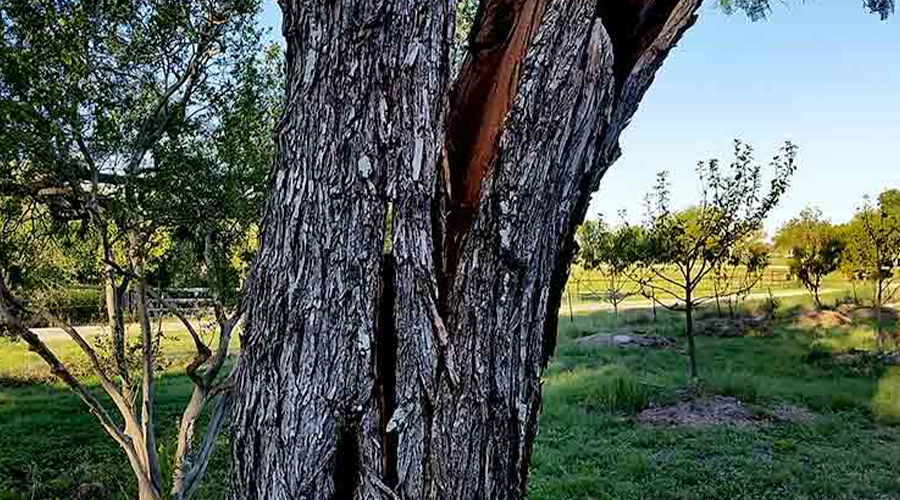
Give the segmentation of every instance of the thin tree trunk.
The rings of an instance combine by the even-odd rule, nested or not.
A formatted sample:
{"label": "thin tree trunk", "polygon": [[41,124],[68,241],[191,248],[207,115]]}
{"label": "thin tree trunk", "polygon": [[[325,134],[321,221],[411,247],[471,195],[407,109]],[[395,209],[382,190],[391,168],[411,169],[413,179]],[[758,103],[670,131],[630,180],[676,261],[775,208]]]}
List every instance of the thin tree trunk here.
{"label": "thin tree trunk", "polygon": [[[142,253],[140,238],[136,230],[132,230],[129,235],[129,250],[135,274],[139,277],[137,281],[137,301],[142,343],[141,420],[140,436],[144,445],[138,449],[142,452],[150,485],[139,484],[141,500],[150,500],[160,497],[163,483],[161,470],[157,453],[155,430],[155,386],[154,367],[155,355],[148,306],[148,286],[144,273],[144,257]],[[157,496],[145,496],[151,493]]]}
{"label": "thin tree trunk", "polygon": [[876,296],[876,325],[877,345],[879,351],[884,351],[886,342],[885,341],[883,333],[882,317],[883,295],[883,282],[879,280],[878,282]]}
{"label": "thin tree trunk", "polygon": [[[540,406],[540,374],[555,346],[557,315],[574,250],[574,233],[603,174],[619,155],[618,138],[669,49],[693,21],[698,0],[665,1],[642,8],[562,0],[485,0],[475,23],[468,56],[452,92],[446,93],[454,1],[283,2],[287,48],[287,112],[278,132],[278,158],[269,195],[259,256],[254,266],[233,415],[231,499],[522,499]],[[394,205],[392,257],[381,257],[388,202]]]}
{"label": "thin tree trunk", "polygon": [[696,357],[696,348],[694,336],[693,307],[693,303],[690,290],[686,290],[685,310],[686,332],[688,343],[688,350],[690,370],[690,376],[692,384],[698,379],[698,375]]}
{"label": "thin tree trunk", "polygon": [[714,282],[713,284],[714,288],[714,292],[716,305],[717,317],[721,318],[722,316],[719,291],[717,282],[714,277]]}

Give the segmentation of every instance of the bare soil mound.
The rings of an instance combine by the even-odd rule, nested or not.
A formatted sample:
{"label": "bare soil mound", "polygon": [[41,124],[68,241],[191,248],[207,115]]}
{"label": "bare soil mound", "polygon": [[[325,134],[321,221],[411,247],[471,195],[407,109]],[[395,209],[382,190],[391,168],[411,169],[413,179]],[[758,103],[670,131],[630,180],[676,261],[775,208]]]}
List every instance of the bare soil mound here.
{"label": "bare soil mound", "polygon": [[657,336],[647,335],[641,332],[621,329],[619,330],[602,332],[577,339],[576,344],[585,347],[604,347],[611,346],[634,347],[665,348],[675,347],[676,343],[675,339]]}
{"label": "bare soil mound", "polygon": [[887,366],[900,366],[900,352],[888,352],[880,353],[863,350],[853,349],[843,353],[835,354],[833,358],[837,364],[854,366],[857,365],[871,364],[875,363]]}
{"label": "bare soil mound", "polygon": [[796,317],[794,321],[796,326],[806,329],[835,328],[848,325],[852,323],[851,318],[837,311],[822,310],[820,311],[808,311],[803,313]]}
{"label": "bare soil mound", "polygon": [[773,421],[780,422],[788,422],[807,423],[816,419],[816,414],[804,407],[786,404],[779,404],[770,409],[769,415]]}
{"label": "bare soil mound", "polygon": [[[857,306],[853,304],[845,304],[837,308],[837,312],[838,312],[852,319],[877,319],[877,308],[871,307]],[[898,313],[896,309],[892,307],[882,307],[882,319],[886,321],[894,320],[898,317]]]}
{"label": "bare soil mound", "polygon": [[642,423],[693,426],[724,425],[744,426],[758,424],[769,424],[775,422],[798,422],[803,423],[812,421],[816,418],[815,414],[806,408],[785,404],[780,404],[770,408],[762,414],[757,414],[738,399],[733,397],[715,395],[682,401],[668,406],[652,406],[637,415],[637,420]]}
{"label": "bare soil mound", "polygon": [[755,317],[728,317],[718,318],[718,317],[702,319],[695,322],[695,335],[704,336],[723,338],[733,338],[746,336],[752,332],[756,333],[771,334],[771,320],[766,316],[757,316]]}
{"label": "bare soil mound", "polygon": [[715,425],[749,425],[756,419],[754,413],[741,402],[735,398],[722,396],[712,396],[680,402],[669,406],[651,407],[643,411],[637,415],[637,421],[644,423],[696,426]]}

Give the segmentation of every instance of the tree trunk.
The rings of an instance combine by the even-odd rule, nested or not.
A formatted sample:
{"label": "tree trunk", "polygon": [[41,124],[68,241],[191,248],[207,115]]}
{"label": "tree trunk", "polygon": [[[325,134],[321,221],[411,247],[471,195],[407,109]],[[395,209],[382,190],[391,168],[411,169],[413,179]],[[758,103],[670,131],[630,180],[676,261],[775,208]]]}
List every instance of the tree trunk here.
{"label": "tree trunk", "polygon": [[882,313],[883,301],[883,281],[879,280],[877,286],[875,301],[876,317],[876,331],[877,345],[879,352],[883,352],[886,344],[883,333],[883,327],[882,323],[883,317]]}
{"label": "tree trunk", "polygon": [[[618,138],[667,53],[695,17],[698,0],[667,0],[643,7],[563,0],[485,0],[470,37],[470,52],[451,91],[447,83],[455,1],[299,2],[282,2],[287,53],[286,115],[278,130],[278,154],[263,225],[260,253],[254,266],[233,415],[231,499],[522,499],[540,406],[540,374],[555,346],[557,314],[574,249],[574,233],[602,176],[619,155]],[[381,256],[388,203],[393,206],[393,256]]]}
{"label": "tree trunk", "polygon": [[698,378],[698,375],[696,359],[696,349],[694,335],[693,308],[693,303],[690,290],[686,290],[685,311],[686,333],[688,343],[688,348],[690,375],[692,385]]}

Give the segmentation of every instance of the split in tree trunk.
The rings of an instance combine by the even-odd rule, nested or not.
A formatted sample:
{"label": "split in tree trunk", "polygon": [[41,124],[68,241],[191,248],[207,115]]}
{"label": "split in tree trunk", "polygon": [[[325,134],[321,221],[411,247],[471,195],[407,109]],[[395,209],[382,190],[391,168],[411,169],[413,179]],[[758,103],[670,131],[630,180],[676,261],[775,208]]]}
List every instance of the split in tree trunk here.
{"label": "split in tree trunk", "polygon": [[[404,0],[384,2],[286,0],[282,4],[287,52],[286,114],[278,130],[278,152],[252,284],[232,424],[232,472],[229,499],[240,500],[304,498],[495,499],[522,499],[541,404],[540,375],[555,347],[557,315],[575,246],[573,236],[604,173],[619,156],[618,139],[668,51],[693,22],[700,0],[670,0],[644,5],[548,0],[485,0],[480,7],[460,76],[450,92],[448,77],[455,2]],[[381,264],[388,203],[393,204],[391,273]]]}

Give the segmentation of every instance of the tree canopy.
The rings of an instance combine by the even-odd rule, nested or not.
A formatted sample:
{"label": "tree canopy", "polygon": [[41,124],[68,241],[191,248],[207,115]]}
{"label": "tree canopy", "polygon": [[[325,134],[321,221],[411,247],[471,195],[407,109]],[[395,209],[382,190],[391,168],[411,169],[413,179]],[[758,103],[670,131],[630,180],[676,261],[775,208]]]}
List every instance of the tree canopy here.
{"label": "tree canopy", "polygon": [[844,248],[844,241],[839,227],[824,218],[820,209],[807,208],[780,228],[775,237],[775,247],[790,254],[789,266],[791,274],[797,277],[812,294],[817,307],[822,307],[819,292],[823,279],[829,274],[837,270],[841,263],[841,259]]}

